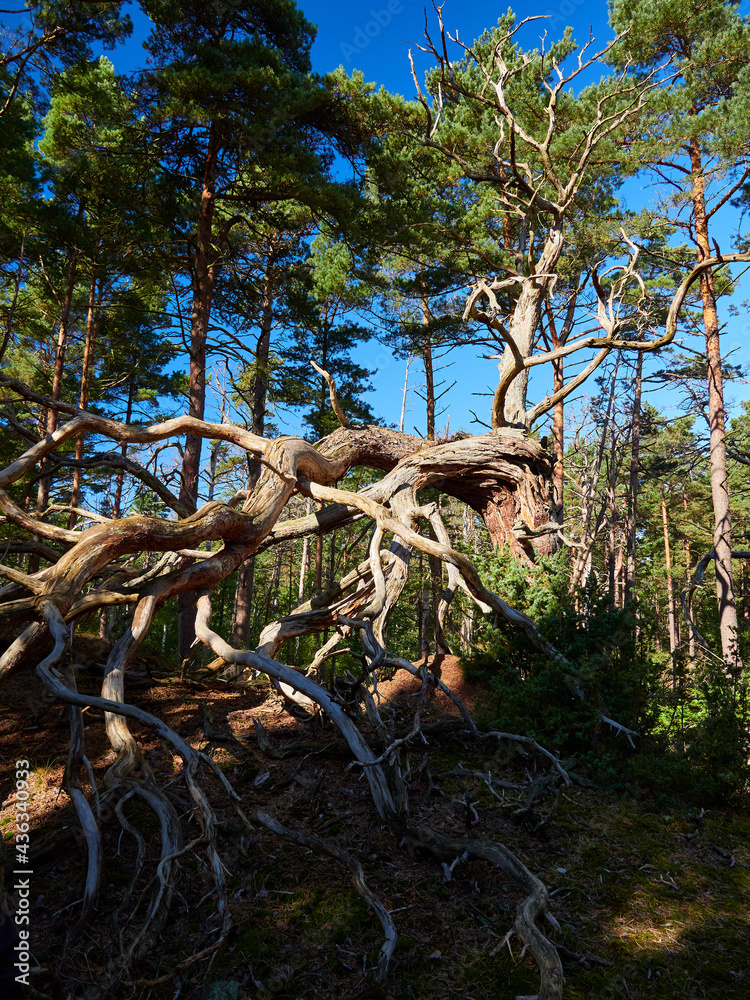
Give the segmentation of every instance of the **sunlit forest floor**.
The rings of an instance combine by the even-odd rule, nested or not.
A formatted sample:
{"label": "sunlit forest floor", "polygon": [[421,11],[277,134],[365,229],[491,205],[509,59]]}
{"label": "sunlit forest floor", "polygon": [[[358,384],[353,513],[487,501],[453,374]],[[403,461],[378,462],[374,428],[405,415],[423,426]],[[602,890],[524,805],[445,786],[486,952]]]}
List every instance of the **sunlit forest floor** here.
{"label": "sunlit forest floor", "polygon": [[[3,686],[0,712],[2,823],[7,838],[13,801],[7,798],[17,755],[32,762],[32,954],[47,973],[36,973],[30,995],[54,1000],[147,997],[193,1000],[240,1000],[251,997],[422,1000],[511,998],[536,994],[539,974],[515,937],[503,944],[521,895],[494,868],[477,862],[458,864],[449,876],[442,865],[399,845],[375,815],[365,781],[348,765],[349,751],[332,725],[291,720],[264,680],[248,691],[228,690],[208,679],[184,683],[160,671],[158,658],[139,660],[128,690],[133,702],[161,716],[187,741],[210,752],[243,798],[244,809],[264,809],[289,826],[336,840],[360,860],[371,888],[394,916],[400,937],[387,984],[374,984],[373,971],[382,941],[380,925],[353,889],[349,875],[336,862],[258,831],[251,839],[233,822],[227,797],[217,790],[214,803],[225,822],[222,839],[235,928],[225,949],[212,961],[153,991],[109,983],[107,954],[93,939],[65,952],[64,944],[82,889],[85,861],[68,796],[60,791],[69,737],[66,710],[42,700],[42,690],[26,672]],[[443,697],[434,700],[426,719],[427,742],[414,739],[408,760],[410,805],[417,819],[449,835],[493,838],[504,842],[549,886],[561,932],[548,931],[563,947],[567,998],[747,998],[750,993],[750,819],[745,815],[656,799],[638,787],[621,792],[553,782],[527,810],[530,783],[543,779],[542,762],[511,747],[493,750],[447,722]],[[199,861],[188,856],[181,862],[183,879],[161,942],[140,961],[140,975],[157,976],[215,925],[214,904],[200,897]],[[134,846],[115,823],[105,824],[105,867],[101,911],[104,922],[113,913],[132,874]],[[177,776],[177,759],[150,734],[135,729],[152,769],[163,782]],[[113,758],[104,739],[102,717],[87,711],[87,751],[98,778]],[[78,689],[97,691],[97,640],[79,648]],[[412,688],[398,679],[382,690],[407,728],[414,708]],[[463,767],[509,783],[498,798],[478,776],[455,774]],[[261,719],[273,748],[260,749],[252,719]],[[444,662],[444,679],[462,684],[456,660]],[[482,694],[477,685],[462,685],[469,703]],[[133,813],[155,837],[156,820]]]}

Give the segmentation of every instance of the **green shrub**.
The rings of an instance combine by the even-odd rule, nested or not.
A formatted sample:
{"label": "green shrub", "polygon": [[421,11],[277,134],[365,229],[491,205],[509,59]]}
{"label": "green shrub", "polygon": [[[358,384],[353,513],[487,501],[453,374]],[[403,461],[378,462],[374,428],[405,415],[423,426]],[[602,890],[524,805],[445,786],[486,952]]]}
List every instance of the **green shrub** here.
{"label": "green shrub", "polygon": [[[750,785],[750,697],[745,682],[725,676],[722,665],[698,664],[689,676],[684,662],[676,661],[674,683],[664,686],[664,656],[653,650],[655,624],[640,613],[636,603],[626,610],[614,609],[591,588],[572,596],[567,591],[568,569],[564,552],[530,569],[519,565],[506,551],[485,556],[481,570],[489,586],[534,620],[542,635],[564,655],[564,662],[540,654],[522,631],[488,617],[477,631],[477,647],[463,662],[467,679],[482,680],[488,688],[479,712],[479,721],[484,727],[528,735],[564,757],[577,757],[577,769],[588,769],[600,781],[668,798],[683,797],[706,805],[742,801]],[[635,751],[624,737],[601,721],[604,714],[638,733]]]}
{"label": "green shrub", "polygon": [[482,571],[492,587],[535,620],[542,635],[564,655],[565,662],[541,655],[522,632],[500,621],[495,629],[483,629],[483,647],[465,660],[466,677],[486,681],[489,691],[480,717],[484,725],[532,736],[565,756],[590,752],[604,736],[616,736],[602,721],[603,714],[640,733],[652,730],[657,718],[655,691],[658,686],[659,667],[639,654],[633,612],[613,609],[590,593],[578,594],[577,604],[567,593],[567,569],[565,552],[530,569],[520,566],[504,552],[486,558]]}

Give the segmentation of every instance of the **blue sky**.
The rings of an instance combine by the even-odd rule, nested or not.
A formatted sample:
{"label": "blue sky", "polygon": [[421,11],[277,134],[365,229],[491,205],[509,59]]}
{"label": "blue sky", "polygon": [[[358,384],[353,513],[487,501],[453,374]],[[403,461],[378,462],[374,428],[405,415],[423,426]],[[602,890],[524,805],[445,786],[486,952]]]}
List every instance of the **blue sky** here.
{"label": "blue sky", "polygon": [[[336,4],[322,0],[308,0],[298,5],[319,29],[312,52],[314,68],[322,73],[341,64],[347,71],[362,70],[365,80],[381,85],[410,99],[416,96],[408,55],[411,50],[420,79],[432,63],[418,48],[424,43],[425,5],[421,0],[393,0],[389,2]],[[438,427],[479,433],[483,428],[475,423],[472,412],[487,422],[491,399],[473,393],[494,391],[497,379],[497,362],[478,358],[475,349],[454,350],[443,362],[452,366],[437,375],[448,387],[454,380],[458,383],[441,401],[445,411],[437,418]],[[571,24],[577,41],[586,41],[591,33],[603,43],[611,37],[605,3],[593,5],[582,0],[566,0],[561,4],[534,4],[525,8],[526,16],[547,15],[524,28],[520,40],[530,47],[537,45],[545,30],[555,39]],[[399,421],[406,362],[394,358],[390,351],[372,342],[359,348],[357,361],[374,371],[371,406],[389,422]],[[470,3],[448,0],[443,4],[443,20],[449,32],[468,44],[496,22],[506,9],[505,5],[483,1]],[[410,392],[404,430],[425,432],[424,404],[415,392]],[[427,25],[433,39],[437,39],[437,18],[430,4],[427,11]],[[411,365],[410,385],[417,387],[423,380],[418,362]]]}
{"label": "blue sky", "polygon": [[[300,0],[299,6],[319,30],[312,52],[314,69],[322,74],[342,64],[347,71],[361,70],[366,80],[410,98],[416,95],[408,61],[411,48],[420,77],[431,62],[417,47],[424,42],[425,10],[424,0],[378,0],[374,3],[357,0],[344,4],[327,0]],[[451,353],[452,367],[444,373],[447,383],[458,381],[442,402],[448,406],[437,422],[443,428],[449,418],[451,432],[463,428],[477,433],[482,428],[472,421],[471,409],[486,420],[490,401],[471,394],[494,389],[497,377],[496,362],[479,359],[471,349]],[[559,3],[534,2],[521,9],[524,16],[544,16],[525,27],[518,38],[524,46],[535,47],[545,30],[556,40],[570,24],[577,42],[583,43],[593,34],[592,52],[610,40],[606,3],[566,0]],[[356,360],[373,371],[372,408],[390,423],[398,422],[405,363],[373,341],[360,347]],[[467,44],[496,22],[506,6],[481,0],[444,0],[442,17],[448,30]],[[145,55],[141,46],[150,26],[138,11],[133,35],[126,45],[108,55],[118,71],[126,72],[142,65]],[[731,351],[734,364],[750,364],[749,325],[743,315],[730,320],[724,340],[724,354]],[[636,210],[653,195],[637,181],[630,181],[625,190],[628,207]],[[412,392],[405,430],[424,429],[424,405]],[[530,394],[536,399],[544,394],[551,374],[536,368]],[[723,249],[730,246],[730,224],[736,222],[729,209],[725,223],[714,230]],[[750,282],[743,281],[733,301],[738,305],[750,295]],[[749,394],[744,385],[732,385],[728,392],[740,400]],[[674,410],[677,399],[660,394],[658,406]],[[436,31],[437,17],[430,4],[426,14],[429,31]],[[422,382],[416,363],[411,384]],[[595,393],[595,386],[590,382],[579,393]],[[5,15],[2,20],[10,24],[18,19]],[[693,337],[693,347],[700,350],[700,341]],[[298,429],[292,424],[284,429],[293,432]]]}
{"label": "blue sky", "polygon": [[[325,71],[341,64],[348,70],[360,69],[368,81],[373,81],[407,97],[415,96],[408,59],[409,47],[413,51],[418,68],[425,69],[430,64],[418,51],[418,46],[424,42],[425,10],[427,6],[427,21],[431,35],[438,23],[431,5],[419,0],[397,0],[370,2],[331,3],[326,0],[302,0],[299,5],[309,19],[318,25],[318,35],[312,52],[316,70]],[[522,37],[527,44],[534,45],[546,28],[551,38],[561,35],[567,25],[571,25],[578,40],[583,43],[592,28],[595,36],[603,40],[610,37],[605,3],[592,4],[583,0],[564,0],[564,3],[535,3],[518,8],[520,16],[545,15],[545,19],[529,25]],[[467,44],[496,22],[507,6],[482,0],[468,4],[462,0],[444,0],[443,17],[446,28]]]}
{"label": "blue sky", "polygon": [[[319,26],[313,53],[314,68],[322,73],[342,63],[347,70],[360,69],[367,79],[410,98],[415,96],[408,55],[411,48],[420,76],[431,63],[417,48],[424,41],[425,5],[421,0],[394,0],[390,3],[356,2],[341,4],[318,0],[299,2],[307,17]],[[534,48],[545,31],[555,40],[571,25],[575,39],[582,45],[593,34],[592,52],[604,46],[613,36],[607,20],[607,4],[578,0],[565,0],[561,3],[532,3],[517,7],[520,16],[545,16],[527,25],[518,38],[524,45]],[[454,365],[443,373],[447,384],[457,379],[457,385],[444,399],[447,409],[437,421],[442,428],[449,417],[451,430],[466,429],[477,433],[482,429],[474,423],[471,411],[486,420],[490,400],[471,395],[479,391],[491,391],[496,386],[496,362],[479,359],[471,349],[453,352],[448,359]],[[358,361],[378,370],[373,380],[376,390],[370,403],[389,421],[399,420],[405,363],[394,358],[390,352],[372,343],[361,348]],[[505,5],[478,0],[469,4],[462,0],[444,0],[443,17],[446,28],[467,44],[497,22],[498,17],[507,9]],[[729,320],[723,348],[734,364],[750,365],[750,325],[743,316]],[[637,210],[651,199],[653,191],[636,180],[627,183],[622,196],[630,209]],[[411,393],[405,429],[424,428],[423,403]],[[730,228],[737,222],[733,214],[726,213],[713,230],[723,248],[730,246]],[[531,395],[537,399],[545,393],[551,374],[536,368],[531,385]],[[655,405],[674,413],[679,402],[674,395],[661,392],[653,400]],[[744,384],[727,385],[727,398],[745,399],[750,393]],[[738,305],[750,295],[750,281],[742,280],[732,301]],[[571,400],[571,411],[581,408],[581,396],[597,392],[593,380],[579,390],[578,402]],[[438,21],[430,4],[427,13],[427,24],[431,34]],[[412,383],[422,381],[416,364]],[[692,338],[691,347],[700,350],[700,340]],[[728,300],[724,300],[721,316],[726,317]],[[750,5],[747,1],[740,6],[744,12]]]}

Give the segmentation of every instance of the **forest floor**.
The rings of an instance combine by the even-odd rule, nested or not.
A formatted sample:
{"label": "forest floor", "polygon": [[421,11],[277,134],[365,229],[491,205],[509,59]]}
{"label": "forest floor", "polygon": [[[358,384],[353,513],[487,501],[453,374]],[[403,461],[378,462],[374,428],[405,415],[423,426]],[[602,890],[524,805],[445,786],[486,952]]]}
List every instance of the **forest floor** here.
{"label": "forest floor", "polygon": [[[248,838],[232,821],[230,801],[214,781],[213,803],[225,823],[222,842],[234,928],[221,954],[154,990],[108,983],[103,935],[90,931],[88,942],[66,951],[65,936],[74,918],[86,867],[69,798],[61,788],[68,741],[67,710],[48,699],[28,672],[11,678],[0,691],[0,824],[7,841],[12,835],[14,760],[24,756],[31,763],[32,953],[46,972],[33,976],[30,996],[56,1000],[121,998],[215,1000],[276,997],[291,1000],[484,1000],[534,996],[538,987],[538,971],[515,937],[502,945],[521,897],[517,888],[486,863],[458,863],[447,880],[444,866],[399,844],[377,819],[365,783],[333,726],[293,720],[264,680],[245,690],[221,688],[217,682],[185,683],[158,671],[158,657],[140,659],[129,682],[128,699],[165,719],[188,743],[211,754],[242,797],[244,810],[264,809],[286,825],[338,841],[362,863],[369,886],[394,917],[400,937],[387,983],[377,986],[372,975],[382,941],[381,925],[355,891],[349,874],[332,858],[295,846],[262,829]],[[545,759],[521,754],[515,746],[491,747],[459,729],[432,728],[427,741],[413,739],[409,756],[409,797],[414,819],[447,835],[490,838],[505,843],[548,885],[561,932],[548,931],[563,947],[566,997],[746,1000],[750,992],[750,819],[745,815],[660,804],[647,797],[549,781],[542,797],[524,812],[530,781],[543,775]],[[181,863],[183,878],[159,945],[140,960],[141,975],[158,976],[215,926],[211,903],[200,898],[203,860],[187,855]],[[104,832],[106,861],[101,896],[101,929],[115,910],[130,879],[136,850],[114,821]],[[385,711],[407,730],[414,710],[416,684],[403,673],[381,687]],[[178,759],[148,731],[132,727],[156,776],[180,789]],[[86,711],[86,750],[98,779],[113,759],[98,712]],[[92,638],[79,657],[78,688],[95,694],[101,679],[94,666],[102,653]],[[464,683],[456,658],[443,660],[443,679],[472,705],[482,688]],[[423,720],[428,724],[455,715],[455,708],[441,695],[434,697]],[[135,808],[131,814],[156,843],[158,824]],[[274,751],[263,750],[256,739],[253,719],[261,720]],[[454,773],[460,768],[492,774],[496,795],[479,777]],[[283,758],[284,749],[303,740],[299,752]],[[210,709],[209,740],[204,732],[205,706]]]}

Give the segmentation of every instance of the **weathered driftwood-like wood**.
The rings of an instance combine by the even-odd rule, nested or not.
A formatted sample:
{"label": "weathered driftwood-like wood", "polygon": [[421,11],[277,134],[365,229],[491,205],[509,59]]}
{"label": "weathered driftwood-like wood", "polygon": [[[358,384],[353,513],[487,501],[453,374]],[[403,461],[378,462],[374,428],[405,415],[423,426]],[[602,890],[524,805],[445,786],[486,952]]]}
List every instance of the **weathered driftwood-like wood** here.
{"label": "weathered driftwood-like wood", "polygon": [[[448,585],[437,608],[436,633],[443,638],[449,602],[459,586],[485,610],[493,610],[522,629],[549,655],[559,655],[541,639],[533,623],[485,588],[472,562],[452,547],[436,503],[422,504],[419,492],[432,486],[467,503],[483,517],[496,544],[508,543],[520,558],[533,559],[531,544],[517,539],[514,524],[525,523],[530,533],[548,521],[549,458],[538,444],[510,431],[430,444],[383,428],[343,426],[316,447],[294,436],[268,441],[228,424],[219,425],[184,417],[146,428],[134,428],[62,404],[57,408],[71,418],[42,440],[26,440],[26,448],[0,475],[0,510],[16,541],[23,534],[30,550],[46,545],[52,564],[34,573],[6,565],[0,590],[0,629],[11,643],[0,658],[0,678],[25,663],[38,662],[37,673],[48,689],[70,706],[72,730],[68,783],[90,851],[84,910],[95,908],[102,861],[97,815],[82,790],[77,771],[86,764],[80,713],[85,706],[104,711],[106,732],[117,757],[104,776],[102,800],[138,845],[138,864],[145,863],[146,842],[127,814],[126,803],[139,797],[160,819],[161,847],[157,870],[138,900],[132,900],[135,878],[120,908],[123,967],[131,967],[166,917],[182,852],[202,849],[212,881],[220,923],[211,942],[174,968],[173,974],[213,952],[226,939],[230,915],[218,845],[219,823],[198,777],[199,766],[209,767],[234,799],[236,795],[210,759],[194,750],[160,720],[127,703],[127,670],[164,602],[188,591],[199,592],[196,636],[236,672],[260,670],[272,679],[290,701],[323,711],[338,728],[366,778],[377,814],[399,834],[443,854],[456,846],[438,834],[409,826],[407,791],[400,771],[400,753],[421,730],[421,711],[432,687],[445,691],[459,705],[467,730],[477,732],[467,708],[436,676],[386,651],[387,621],[406,584],[413,552],[419,551],[447,565]],[[227,502],[211,501],[187,516],[174,497],[161,496],[178,516],[175,520],[137,515],[97,522],[85,530],[71,531],[24,512],[7,490],[81,432],[122,443],[156,444],[187,434],[228,441],[258,458],[263,470],[252,491],[239,492]],[[225,642],[210,627],[210,592],[255,552],[287,540],[326,532],[361,519],[371,532],[367,558],[326,591],[264,628],[257,650],[238,649]],[[327,629],[335,631],[314,666],[321,666],[342,637],[356,633],[361,637],[365,684],[354,679],[351,693],[362,701],[382,748],[371,747],[336,691],[276,659],[285,640]],[[66,648],[69,625],[82,615],[113,605],[133,605],[129,625],[108,654],[100,697],[83,695],[56,669]],[[541,966],[543,996],[555,997],[554,949],[534,923],[547,906],[543,887],[504,847],[472,844],[468,853],[500,865],[526,892],[516,927]],[[180,820],[165,793],[156,784],[128,723],[134,721],[148,726],[182,758],[184,779],[202,835],[184,847]],[[398,737],[380,715],[369,685],[375,685],[380,666],[403,666],[422,680],[423,689],[410,731]],[[367,889],[357,862],[336,846],[332,853],[351,870],[358,888],[382,921],[386,939],[378,966],[378,978],[384,977],[396,938],[392,919]],[[386,476],[357,494],[332,485],[357,465],[383,470]],[[323,509],[306,517],[281,522],[284,506],[296,492],[323,501]],[[249,819],[309,847],[329,849],[315,838],[287,830],[260,812]],[[43,407],[54,402],[0,377],[3,388]],[[146,572],[132,561],[142,551],[160,555]],[[102,452],[100,466],[111,466],[111,452]],[[208,542],[218,545],[213,552],[201,549]],[[96,452],[85,463],[97,466]]]}
{"label": "weathered driftwood-like wood", "polygon": [[415,491],[433,486],[471,506],[482,517],[495,545],[508,544],[515,554],[528,558],[534,553],[528,544],[519,543],[512,527],[519,520],[533,528],[550,521],[549,506],[550,457],[539,443],[512,430],[497,431],[475,437],[461,437],[445,442],[426,442],[393,430],[368,427],[355,430],[338,429],[323,442],[320,451],[332,460],[346,462],[349,466],[364,465],[387,471],[389,475],[367,493],[375,499],[391,498],[407,485]]}

